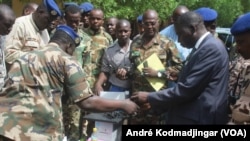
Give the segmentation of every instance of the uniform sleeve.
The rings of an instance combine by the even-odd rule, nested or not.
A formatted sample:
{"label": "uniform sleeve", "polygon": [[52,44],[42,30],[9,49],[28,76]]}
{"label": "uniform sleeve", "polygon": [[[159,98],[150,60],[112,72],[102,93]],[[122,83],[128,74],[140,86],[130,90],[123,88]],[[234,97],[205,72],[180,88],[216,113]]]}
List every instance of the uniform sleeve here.
{"label": "uniform sleeve", "polygon": [[26,53],[22,51],[21,52],[24,42],[23,44],[24,33],[23,29],[24,29],[21,24],[17,23],[15,23],[11,31],[7,37],[6,39],[5,46],[5,59],[7,63],[11,64],[18,58],[22,55]]}
{"label": "uniform sleeve", "polygon": [[86,48],[87,44],[82,43],[77,47],[76,47],[73,53],[73,55],[81,65],[82,67],[83,63],[83,59],[82,55],[85,48]]}
{"label": "uniform sleeve", "polygon": [[182,63],[180,55],[178,50],[174,42],[170,40],[166,45],[167,57],[167,70],[170,71],[170,70],[172,71],[179,72],[181,69],[183,64]]}
{"label": "uniform sleeve", "polygon": [[70,96],[74,102],[78,102],[91,96],[92,96],[92,92],[87,81],[86,80],[86,76],[83,70],[79,64],[75,61],[70,59],[66,61],[65,68],[64,68],[66,73],[65,82],[66,89],[66,93],[70,95]]}

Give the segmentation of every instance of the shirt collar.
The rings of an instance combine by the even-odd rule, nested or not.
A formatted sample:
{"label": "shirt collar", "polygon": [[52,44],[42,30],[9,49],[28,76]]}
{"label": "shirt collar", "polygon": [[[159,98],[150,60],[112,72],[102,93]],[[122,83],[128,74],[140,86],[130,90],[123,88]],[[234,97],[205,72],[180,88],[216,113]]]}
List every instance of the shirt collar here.
{"label": "shirt collar", "polygon": [[[114,46],[116,51],[124,52],[124,50],[119,46],[118,41],[116,42],[111,46]],[[130,46],[132,42],[132,40],[130,40],[129,43],[129,45],[127,49],[127,52],[130,51]]]}
{"label": "shirt collar", "polygon": [[34,27],[34,28],[38,33],[40,31],[34,21],[32,16],[33,14],[34,13],[27,15],[29,18],[31,23]]}
{"label": "shirt collar", "polygon": [[195,45],[195,49],[199,49],[198,48],[203,40],[204,40],[206,36],[210,34],[210,32],[207,32],[201,36],[198,40]]}

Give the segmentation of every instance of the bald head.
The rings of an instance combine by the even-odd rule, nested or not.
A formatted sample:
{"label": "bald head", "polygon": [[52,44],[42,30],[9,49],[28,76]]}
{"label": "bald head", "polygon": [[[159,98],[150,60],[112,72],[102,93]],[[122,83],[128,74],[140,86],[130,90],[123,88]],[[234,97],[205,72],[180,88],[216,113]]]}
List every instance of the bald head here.
{"label": "bald head", "polygon": [[189,10],[186,6],[182,5],[178,5],[180,6],[177,6],[173,12],[172,17],[172,22],[175,23],[180,15],[181,15],[189,11]]}
{"label": "bald head", "polygon": [[100,9],[95,9],[91,10],[90,14],[90,18],[91,16],[94,17],[96,16],[104,18],[104,14],[102,10]]}
{"label": "bald head", "polygon": [[154,10],[148,9],[150,10],[145,11],[143,15],[143,25],[144,33],[143,37],[148,38],[152,38],[158,33],[159,29],[159,24],[158,13]]}
{"label": "bald head", "polygon": [[0,35],[5,35],[9,33],[12,27],[12,26],[14,23],[16,17],[13,11],[8,5],[4,4],[0,4],[0,29],[1,29],[0,31]]}
{"label": "bald head", "polygon": [[178,18],[177,23],[177,24],[182,26],[184,27],[188,27],[192,25],[196,25],[200,23],[203,23],[203,21],[202,17],[198,14],[192,11],[188,11],[190,12],[187,12],[183,14]]}
{"label": "bald head", "polygon": [[118,21],[116,25],[117,28],[126,27],[132,28],[131,27],[131,25],[129,21],[125,19],[122,19]]}
{"label": "bald head", "polygon": [[22,15],[25,16],[23,15],[28,15],[32,13],[38,8],[38,4],[31,2],[27,3],[23,8]]}
{"label": "bald head", "polygon": [[145,21],[145,19],[154,19],[158,20],[158,13],[154,10],[148,9],[150,10],[145,11],[143,15],[143,21]]}
{"label": "bald head", "polygon": [[178,19],[175,25],[175,29],[178,36],[178,40],[181,44],[181,45],[186,47],[189,48],[193,48],[195,45],[198,39],[207,32],[207,31],[204,25],[202,17],[198,14],[192,11],[190,11],[181,15]]}

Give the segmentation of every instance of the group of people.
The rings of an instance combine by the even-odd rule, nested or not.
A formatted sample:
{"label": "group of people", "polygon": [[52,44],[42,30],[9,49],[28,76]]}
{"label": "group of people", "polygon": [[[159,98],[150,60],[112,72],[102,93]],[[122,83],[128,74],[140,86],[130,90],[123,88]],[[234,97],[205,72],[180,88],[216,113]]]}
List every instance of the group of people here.
{"label": "group of people", "polygon": [[[250,59],[249,41],[250,37],[250,14],[246,13],[236,20],[231,29],[231,33],[235,36],[239,57],[235,62],[229,62],[229,57],[225,45],[214,33],[218,13],[213,9],[205,7],[190,11],[186,6],[181,5],[176,7],[172,14],[172,24],[159,32],[159,16],[156,10],[152,9],[145,10],[138,18],[138,27],[142,29],[138,35],[131,39],[132,28],[129,20],[115,17],[105,17],[104,11],[88,2],[80,4],[67,4],[62,11],[54,0],[44,0],[41,4],[30,3],[24,7],[23,15],[16,18],[12,9],[4,4],[0,4],[0,27],[1,41],[0,81],[1,86],[0,97],[0,141],[32,141],[36,140],[49,141],[61,141],[65,135],[69,140],[76,141],[85,136],[90,136],[93,125],[91,121],[83,120],[83,116],[91,112],[106,112],[118,110],[122,110],[129,114],[136,115],[128,119],[128,124],[187,124],[191,125],[204,124],[249,124],[249,110],[248,75],[248,63],[245,59]],[[130,98],[123,100],[111,100],[100,97],[102,91],[121,92],[130,91]],[[160,70],[156,68],[154,62],[148,62],[149,57],[156,55],[163,66]],[[152,82],[156,83],[160,82],[164,84],[158,89],[154,88]]]}

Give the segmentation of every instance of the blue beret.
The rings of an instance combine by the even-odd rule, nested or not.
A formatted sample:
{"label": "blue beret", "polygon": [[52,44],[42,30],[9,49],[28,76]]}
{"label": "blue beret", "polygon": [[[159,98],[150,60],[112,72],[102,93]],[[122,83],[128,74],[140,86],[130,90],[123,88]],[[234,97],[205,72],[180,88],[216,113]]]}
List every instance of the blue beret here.
{"label": "blue beret", "polygon": [[54,0],[44,0],[43,2],[49,13],[54,16],[62,16],[61,11],[58,6]]}
{"label": "blue beret", "polygon": [[231,28],[231,33],[234,35],[236,35],[250,31],[250,12],[247,13],[243,15],[235,21]]}
{"label": "blue beret", "polygon": [[66,6],[74,5],[78,6],[78,4],[74,2],[65,2],[64,4],[64,8],[68,7]]}
{"label": "blue beret", "polygon": [[137,22],[140,23],[142,23],[142,20],[143,16],[141,15],[140,14],[137,18]]}
{"label": "blue beret", "polygon": [[203,7],[201,8],[200,8],[194,11],[195,12],[199,14],[200,16],[201,14],[201,16],[205,22],[210,21],[216,20],[218,15],[216,11],[213,9],[207,7]]}
{"label": "blue beret", "polygon": [[89,2],[85,2],[83,3],[79,6],[82,11],[82,13],[89,12],[93,9],[94,9],[94,6]]}
{"label": "blue beret", "polygon": [[74,42],[75,42],[76,46],[80,44],[80,38],[78,34],[70,27],[66,25],[59,25],[56,30],[62,30],[70,36]]}

